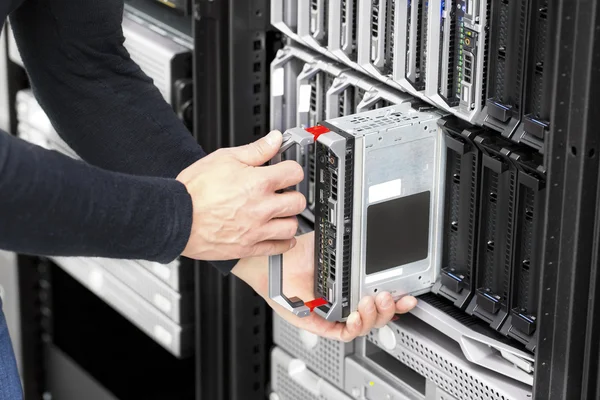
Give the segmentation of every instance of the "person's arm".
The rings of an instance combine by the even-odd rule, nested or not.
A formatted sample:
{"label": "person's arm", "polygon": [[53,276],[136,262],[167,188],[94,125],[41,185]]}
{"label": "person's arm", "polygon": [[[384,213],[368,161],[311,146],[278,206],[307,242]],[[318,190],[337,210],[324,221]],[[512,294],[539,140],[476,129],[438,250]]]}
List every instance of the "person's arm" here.
{"label": "person's arm", "polygon": [[128,175],[104,170],[28,143],[0,131],[0,248],[24,254],[56,256],[88,256],[131,259],[143,259],[165,263],[172,261],[182,252],[188,242],[192,221],[192,201],[184,185],[173,179]]}
{"label": "person's arm", "polygon": [[[131,59],[123,44],[122,22],[123,0],[86,0],[70,1],[36,0],[26,2],[11,15],[11,23],[22,59],[26,67],[35,95],[61,137],[86,162],[110,170],[139,175],[175,178],[183,170],[206,155],[151,81]],[[211,262],[223,273],[228,273],[238,260]]]}
{"label": "person's arm", "polygon": [[28,0],[11,14],[11,24],[35,94],[60,135],[86,162],[105,169],[130,174],[176,178],[184,184],[193,201],[192,233],[182,255],[203,260],[233,260],[213,264],[223,272],[228,272],[239,258],[264,254],[275,254],[291,247],[297,223],[291,217],[303,211],[305,201],[299,193],[275,194],[276,190],[295,185],[303,178],[300,166],[283,163],[263,169],[258,167],[272,158],[282,142],[281,133],[269,139],[264,138],[248,146],[215,153],[207,157],[150,81],[131,60],[123,47],[122,22],[123,0]]}
{"label": "person's arm", "polygon": [[124,40],[122,30],[123,0],[27,0],[9,16],[16,40],[36,97],[63,139],[86,162],[110,170],[139,175],[173,178],[205,154],[151,81],[130,58],[123,45]]}

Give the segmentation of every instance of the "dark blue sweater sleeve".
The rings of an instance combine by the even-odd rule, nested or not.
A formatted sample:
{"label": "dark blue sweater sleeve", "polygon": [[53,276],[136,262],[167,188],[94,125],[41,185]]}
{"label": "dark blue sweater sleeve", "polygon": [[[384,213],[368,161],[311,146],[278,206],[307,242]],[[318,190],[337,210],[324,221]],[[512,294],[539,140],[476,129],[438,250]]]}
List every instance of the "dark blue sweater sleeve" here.
{"label": "dark blue sweater sleeve", "polygon": [[[36,97],[61,136],[78,155],[88,163],[106,170],[146,177],[174,178],[185,168],[204,156],[204,152],[162,97],[152,82],[131,59],[123,45],[124,40],[122,29],[123,0],[27,0],[11,14],[11,24]],[[130,215],[153,214],[150,219],[162,220],[162,225],[172,224],[189,232],[190,215],[178,214],[175,222],[172,210],[164,210],[154,204],[133,211],[135,200],[123,202],[120,209],[111,209],[123,216]],[[151,259],[133,244],[129,256],[113,254],[108,256],[128,258],[134,257]],[[212,263],[226,274],[235,265],[234,261]],[[139,187],[134,185],[127,193],[135,199],[139,196],[149,196]],[[187,196],[179,196],[180,208],[191,210],[191,199]],[[178,242],[170,244],[181,251],[188,238],[181,235]],[[105,196],[89,201],[101,210]],[[164,180],[160,184],[174,188],[176,183]],[[126,242],[134,232],[130,231],[122,238]],[[99,226],[100,230],[110,235],[108,227]],[[81,172],[78,179],[87,180]]]}
{"label": "dark blue sweater sleeve", "polygon": [[10,19],[20,53],[27,70],[35,96],[63,140],[85,161],[105,169],[133,174],[174,178],[185,168],[206,155],[151,81],[131,59],[123,44],[124,40],[122,29],[123,0],[27,0],[11,14]]}
{"label": "dark blue sweater sleeve", "polygon": [[176,258],[186,245],[191,227],[192,213],[190,197],[184,185],[173,179],[137,176],[108,171],[28,143],[0,131],[0,248],[26,254],[72,256],[89,256],[134,259],[144,259],[166,263]]}

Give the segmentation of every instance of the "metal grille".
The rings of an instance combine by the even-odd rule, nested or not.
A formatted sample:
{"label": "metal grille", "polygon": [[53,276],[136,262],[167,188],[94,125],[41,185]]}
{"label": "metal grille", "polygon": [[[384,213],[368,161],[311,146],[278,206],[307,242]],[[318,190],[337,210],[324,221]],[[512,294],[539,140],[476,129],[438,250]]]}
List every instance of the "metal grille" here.
{"label": "metal grille", "polygon": [[496,76],[495,91],[494,95],[503,102],[507,102],[505,90],[506,59],[507,51],[511,51],[511,49],[507,49],[507,44],[509,33],[509,5],[507,0],[502,0],[496,3],[499,9],[498,45],[498,48],[496,56]]}
{"label": "metal grille", "polygon": [[537,118],[546,118],[549,116],[542,116],[543,93],[544,73],[544,65],[547,43],[547,9],[548,5],[546,1],[544,5],[538,12],[537,17],[537,27],[538,29],[534,36],[535,70],[533,77],[533,84],[530,96],[531,96],[531,113]]}
{"label": "metal grille", "polygon": [[315,396],[291,378],[288,373],[285,367],[277,364],[276,370],[278,383],[277,395],[278,394],[280,400],[321,400],[320,397]]}
{"label": "metal grille", "polygon": [[[488,53],[489,45],[489,33],[487,29],[482,33],[484,36],[484,45],[482,50],[483,52],[483,67],[482,71],[481,94],[481,105],[484,106],[486,101],[487,95],[487,82],[489,59],[489,51]],[[488,25],[490,22],[491,0],[487,0],[486,7],[486,13],[485,20]]]}
{"label": "metal grille", "polygon": [[494,289],[494,258],[496,243],[494,242],[496,229],[497,217],[498,182],[498,174],[490,170],[485,170],[486,178],[486,204],[487,212],[482,217],[486,219],[485,239],[486,243],[485,263],[482,267],[484,276],[483,283],[485,288],[490,289]]}
{"label": "metal grille", "polygon": [[[421,375],[434,382],[436,385],[457,398],[475,400],[511,400],[497,390],[462,368],[451,359],[446,357],[431,349],[428,343],[424,343],[420,338],[406,331],[399,327],[395,327],[396,332],[399,336],[399,347],[401,350],[396,357],[403,363]],[[439,374],[437,369],[441,369],[446,374]],[[434,364],[437,368],[431,368]],[[421,361],[422,357],[426,362]]]}
{"label": "metal grille", "polygon": [[461,155],[449,149],[447,154],[449,176],[448,185],[450,189],[447,200],[450,205],[450,211],[449,220],[450,226],[448,232],[448,258],[446,267],[458,268],[459,267],[456,262],[459,243],[458,241],[459,229],[458,221],[460,216],[460,195],[461,173],[461,163],[462,159]]}
{"label": "metal grille", "polygon": [[506,233],[504,238],[505,242],[504,272],[502,285],[503,287],[503,302],[508,299],[510,280],[510,273],[512,262],[513,232],[513,223],[515,198],[516,182],[516,172],[511,170],[510,175],[509,202],[507,213],[507,220]]}
{"label": "metal grille", "polygon": [[353,344],[336,341],[317,337],[301,330],[295,327],[274,313],[273,323],[274,329],[274,335],[273,339],[276,344],[293,356],[305,362],[307,366],[319,376],[324,378],[338,387],[342,389],[344,382],[344,362],[346,355],[351,354],[353,350]]}
{"label": "metal grille", "polygon": [[[469,210],[468,245],[467,262],[469,267],[473,264],[474,251],[473,244],[473,240],[475,233],[475,214],[477,198],[477,190],[478,188],[476,179],[477,175],[478,157],[479,159],[478,153],[474,153],[471,159],[471,174],[470,189]],[[470,272],[470,268],[466,269],[465,275],[467,279],[471,279]]]}
{"label": "metal grille", "polygon": [[518,286],[517,290],[516,307],[527,309],[528,312],[533,311],[528,309],[529,299],[529,292],[530,266],[533,242],[533,230],[535,211],[535,193],[533,189],[522,186],[520,188],[525,191],[521,194],[523,207],[521,217],[519,221],[521,225],[520,245],[520,258],[516,260],[519,264],[515,265],[515,271],[518,275],[516,282]]}

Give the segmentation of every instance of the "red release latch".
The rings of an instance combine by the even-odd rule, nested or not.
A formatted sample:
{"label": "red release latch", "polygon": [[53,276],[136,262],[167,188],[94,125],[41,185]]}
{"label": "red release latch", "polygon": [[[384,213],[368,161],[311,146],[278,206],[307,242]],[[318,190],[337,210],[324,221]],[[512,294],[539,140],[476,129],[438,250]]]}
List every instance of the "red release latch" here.
{"label": "red release latch", "polygon": [[[307,306],[311,312],[315,309],[313,308],[319,307],[328,303],[324,298],[319,298],[305,303],[305,306]],[[327,132],[322,132],[325,133]]]}
{"label": "red release latch", "polygon": [[324,126],[320,125],[318,125],[313,127],[307,128],[305,130],[313,135],[314,137],[315,142],[316,142],[319,136],[326,133],[330,132],[330,130]]}

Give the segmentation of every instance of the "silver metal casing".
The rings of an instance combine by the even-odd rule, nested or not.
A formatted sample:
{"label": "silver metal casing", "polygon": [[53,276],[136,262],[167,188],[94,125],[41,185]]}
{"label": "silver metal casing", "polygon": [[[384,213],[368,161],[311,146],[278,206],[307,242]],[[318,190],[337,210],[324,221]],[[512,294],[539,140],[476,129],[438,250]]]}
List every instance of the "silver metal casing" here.
{"label": "silver metal casing", "polygon": [[[173,88],[174,84],[177,80],[191,77],[191,50],[194,46],[177,37],[172,37],[165,31],[147,22],[141,18],[125,10],[122,27],[125,39],[124,46],[135,63],[139,65],[143,72],[150,77],[168,104],[174,103]],[[9,56],[11,60],[19,65],[24,66],[17,47],[13,32],[9,28]]]}
{"label": "silver metal casing", "polygon": [[272,350],[271,357],[271,378],[272,392],[269,397],[269,400],[350,400],[350,397],[314,372],[310,370],[304,362],[291,356],[281,349],[277,347]]}
{"label": "silver metal casing", "polygon": [[189,44],[178,38],[168,36],[167,32],[155,26],[132,14],[126,12],[123,21],[123,33],[125,37],[124,45],[131,57],[149,77],[153,79],[155,85],[169,104],[175,104],[174,92],[174,84],[177,80],[191,77],[191,52],[193,45]]}
{"label": "silver metal casing", "polygon": [[[487,55],[488,19],[487,0],[447,0],[442,3],[443,7],[440,24],[441,28],[437,33],[432,31],[428,46],[438,50],[440,71],[438,84],[435,93],[432,86],[428,86],[427,93],[434,104],[469,122],[480,123],[479,115],[484,106],[485,98],[485,86],[487,71],[486,59]],[[451,53],[456,51],[452,46],[459,46],[454,58]],[[450,35],[445,33],[454,33],[452,41]]]}
{"label": "silver metal casing", "polygon": [[393,81],[393,60],[395,53],[397,36],[395,33],[396,22],[399,0],[359,0],[359,19],[357,41],[357,45],[358,49],[357,58],[359,66],[369,74],[379,80],[394,86],[400,88],[399,84]]}
{"label": "silver metal casing", "polygon": [[329,32],[328,23],[329,25],[330,0],[298,0],[298,36],[303,43],[322,54],[327,56],[336,61],[336,57],[329,51]]}
{"label": "silver metal casing", "polygon": [[329,0],[329,20],[328,24],[329,44],[328,48],[337,59],[355,69],[361,69],[358,63],[358,28],[359,0]]}
{"label": "silver metal casing", "polygon": [[[350,311],[356,310],[360,299],[365,296],[374,296],[380,291],[391,292],[395,299],[408,294],[418,295],[429,291],[439,275],[441,259],[445,155],[443,148],[443,137],[436,124],[441,115],[435,112],[418,112],[407,103],[323,122],[332,131],[319,137],[317,143],[317,164],[316,173],[318,177],[315,228],[317,232],[315,239],[315,295],[325,297],[330,305],[314,310],[328,320],[344,321]],[[405,264],[395,264],[397,257],[385,266],[375,264],[384,262],[368,258],[368,227],[370,214],[375,217],[375,207],[419,196],[419,208],[428,222],[423,223],[421,238],[426,242],[418,256]],[[337,170],[334,174],[322,159],[337,157]],[[347,142],[351,137],[354,142],[349,148]],[[347,159],[349,153],[352,160]]]}
{"label": "silver metal casing", "polygon": [[381,329],[372,331],[367,337],[368,341],[372,343],[418,373],[439,388],[443,388],[446,392],[458,399],[480,400],[484,399],[503,400],[531,400],[532,390],[530,386],[469,362],[464,356],[461,346],[470,347],[468,342],[458,344],[443,333],[435,329],[409,314],[393,322]]}
{"label": "silver metal casing", "polygon": [[294,357],[299,359],[306,363],[308,368],[320,376],[326,379],[340,389],[344,389],[345,365],[345,357],[354,353],[354,342],[346,343],[329,339],[323,338],[294,326],[275,313],[273,315],[273,341],[278,346]]}
{"label": "silver metal casing", "polygon": [[118,312],[137,326],[151,338],[177,357],[186,357],[193,353],[194,324],[180,325],[176,323],[102,267],[96,260],[90,258],[68,257],[54,257],[53,260],[56,264]]}
{"label": "silver metal casing", "polygon": [[301,42],[301,40],[298,35],[298,0],[271,0],[270,2],[271,16],[271,24],[286,35],[294,40]]}

